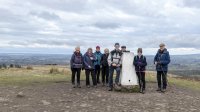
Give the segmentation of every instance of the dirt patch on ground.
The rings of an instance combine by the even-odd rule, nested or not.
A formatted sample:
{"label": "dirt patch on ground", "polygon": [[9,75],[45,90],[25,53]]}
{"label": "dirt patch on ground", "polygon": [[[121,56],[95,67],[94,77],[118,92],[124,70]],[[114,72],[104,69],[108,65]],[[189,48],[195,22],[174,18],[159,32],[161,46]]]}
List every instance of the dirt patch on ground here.
{"label": "dirt patch on ground", "polygon": [[[147,83],[147,87],[146,94],[134,93],[115,92],[111,92],[107,91],[107,87],[98,86],[98,88],[87,88],[83,85],[82,88],[72,88],[71,84],[67,82],[59,82],[55,83],[42,85],[37,84],[30,86],[26,86],[21,87],[17,86],[0,86],[0,111],[5,112],[200,112],[200,91],[193,91],[189,89],[174,86],[171,85],[169,89],[165,94],[156,92],[156,87],[157,89],[156,83]],[[81,83],[84,84],[84,82]]]}

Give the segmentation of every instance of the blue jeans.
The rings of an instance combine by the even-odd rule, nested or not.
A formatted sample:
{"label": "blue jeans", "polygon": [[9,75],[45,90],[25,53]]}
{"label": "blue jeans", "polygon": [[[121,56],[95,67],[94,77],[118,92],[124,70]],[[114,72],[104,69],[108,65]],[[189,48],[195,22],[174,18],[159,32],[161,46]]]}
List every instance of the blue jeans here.
{"label": "blue jeans", "polygon": [[122,67],[116,67],[110,66],[109,70],[110,68],[109,81],[109,87],[111,87],[112,89],[113,85],[113,76],[114,70],[116,70],[116,74],[115,83],[119,83],[120,74],[121,68]]}

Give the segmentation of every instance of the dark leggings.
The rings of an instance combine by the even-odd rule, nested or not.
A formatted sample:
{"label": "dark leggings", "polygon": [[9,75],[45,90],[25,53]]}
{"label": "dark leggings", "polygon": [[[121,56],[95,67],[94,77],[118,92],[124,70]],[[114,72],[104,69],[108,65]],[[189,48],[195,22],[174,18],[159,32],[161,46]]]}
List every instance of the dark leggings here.
{"label": "dark leggings", "polygon": [[71,80],[73,85],[75,84],[75,76],[77,76],[77,84],[80,85],[80,76],[81,68],[72,68],[72,76]]}
{"label": "dark leggings", "polygon": [[92,79],[94,87],[96,84],[97,86],[96,77],[96,76],[94,72],[94,69],[87,69],[85,70],[86,78],[86,86],[90,85],[90,74],[91,74]]}
{"label": "dark leggings", "polygon": [[100,65],[95,65],[95,71],[96,79],[97,83],[100,83],[100,78],[99,80],[100,74]]}
{"label": "dark leggings", "polygon": [[141,87],[144,91],[146,87],[145,74],[145,72],[136,72],[136,73],[138,77],[140,89]]}
{"label": "dark leggings", "polygon": [[105,84],[105,83],[108,84],[109,72],[109,66],[102,66],[102,83]]}

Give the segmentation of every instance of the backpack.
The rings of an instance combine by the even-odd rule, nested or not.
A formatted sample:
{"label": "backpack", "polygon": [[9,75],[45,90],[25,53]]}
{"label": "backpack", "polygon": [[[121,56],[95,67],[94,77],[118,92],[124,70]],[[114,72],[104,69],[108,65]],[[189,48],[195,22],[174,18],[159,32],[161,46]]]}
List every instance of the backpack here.
{"label": "backpack", "polygon": [[[145,56],[142,55],[142,60],[144,61],[145,60]],[[138,61],[139,57],[140,56],[135,56],[135,60],[136,58]]]}

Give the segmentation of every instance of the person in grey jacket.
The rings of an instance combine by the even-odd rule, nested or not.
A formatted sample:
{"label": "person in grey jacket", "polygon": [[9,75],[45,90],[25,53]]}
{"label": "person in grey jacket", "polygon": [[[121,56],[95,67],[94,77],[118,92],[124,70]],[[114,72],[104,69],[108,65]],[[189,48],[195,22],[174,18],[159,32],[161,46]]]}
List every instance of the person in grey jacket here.
{"label": "person in grey jacket", "polygon": [[93,53],[92,48],[88,48],[88,49],[84,56],[84,64],[85,68],[86,80],[86,85],[89,89],[90,85],[90,75],[91,75],[93,83],[93,86],[96,87],[97,87],[96,77],[95,72],[95,66],[94,62],[96,61],[96,58],[94,54]]}
{"label": "person in grey jacket", "polygon": [[115,84],[119,85],[119,81],[120,75],[122,64],[121,59],[122,53],[120,49],[118,48],[120,48],[120,44],[119,43],[115,43],[115,47],[114,45],[115,49],[114,50],[110,52],[108,59],[109,69],[110,69],[109,80],[109,87],[110,87],[109,91],[112,91],[113,89],[113,75],[115,69],[117,73],[115,81]]}
{"label": "person in grey jacket", "polygon": [[81,88],[80,83],[80,78],[81,70],[83,66],[83,57],[80,51],[80,47],[76,47],[75,50],[76,51],[72,54],[70,62],[72,74],[72,79],[71,77],[72,84],[74,88],[76,87],[75,84],[75,76],[77,76],[77,87],[80,88]]}

